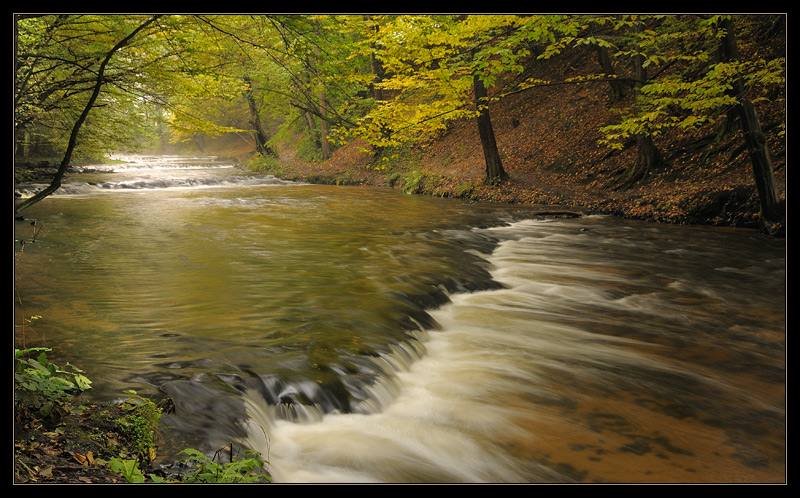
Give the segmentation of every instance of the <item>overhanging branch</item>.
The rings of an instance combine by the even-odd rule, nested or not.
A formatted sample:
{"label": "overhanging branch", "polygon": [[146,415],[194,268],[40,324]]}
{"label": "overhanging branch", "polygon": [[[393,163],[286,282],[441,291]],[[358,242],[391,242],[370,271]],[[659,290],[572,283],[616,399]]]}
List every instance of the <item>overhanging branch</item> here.
{"label": "overhanging branch", "polygon": [[77,142],[77,137],[79,132],[95,103],[105,82],[104,76],[106,67],[114,55],[132,40],[136,35],[162,15],[154,15],[139,26],[116,44],[106,55],[98,69],[97,76],[93,91],[81,114],[73,126],[68,145],[60,165],[49,186],[33,196],[16,204],[14,210],[16,214],[53,193],[60,188],[62,179],[71,160],[73,152]]}

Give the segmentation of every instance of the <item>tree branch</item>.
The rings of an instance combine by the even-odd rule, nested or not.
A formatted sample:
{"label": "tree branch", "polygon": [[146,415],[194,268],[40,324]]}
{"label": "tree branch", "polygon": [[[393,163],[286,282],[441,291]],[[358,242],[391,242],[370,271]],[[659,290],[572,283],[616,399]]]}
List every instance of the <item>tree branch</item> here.
{"label": "tree branch", "polygon": [[104,75],[106,67],[115,54],[132,40],[135,36],[149,25],[158,19],[162,15],[154,15],[136,28],[116,44],[105,56],[99,67],[93,91],[81,114],[76,121],[73,127],[65,154],[57,171],[49,186],[31,197],[16,204],[14,210],[16,214],[51,194],[60,188],[62,179],[71,160],[72,154],[77,143],[77,137],[79,132],[95,103],[105,81]]}

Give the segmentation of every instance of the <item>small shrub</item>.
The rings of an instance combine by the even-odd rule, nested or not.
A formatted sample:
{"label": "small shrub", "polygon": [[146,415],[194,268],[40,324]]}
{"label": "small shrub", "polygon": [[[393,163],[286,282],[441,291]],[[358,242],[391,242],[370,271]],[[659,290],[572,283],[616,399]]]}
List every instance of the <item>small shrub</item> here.
{"label": "small shrub", "polygon": [[461,184],[457,186],[456,191],[456,195],[463,198],[467,197],[469,198],[473,198],[478,188],[474,182],[470,181]]}
{"label": "small shrub", "polygon": [[284,174],[284,170],[277,158],[271,156],[267,157],[256,154],[247,165],[252,170],[261,173],[270,174],[279,177]]}
{"label": "small shrub", "polygon": [[407,174],[402,176],[402,183],[403,181],[402,190],[405,193],[417,193],[426,176],[425,172],[421,170],[413,170]]}
{"label": "small shrub", "polygon": [[213,459],[195,449],[188,449],[181,452],[189,457],[182,462],[186,464],[193,470],[183,478],[182,482],[195,483],[254,483],[271,481],[269,475],[263,470],[266,462],[261,457],[258,452],[250,451],[246,452],[245,458],[222,465],[218,460],[218,452]]}
{"label": "small shrub", "polygon": [[136,445],[137,457],[145,461],[151,461],[156,457],[155,436],[162,411],[153,401],[137,395],[135,391],[125,391],[130,397],[122,402],[118,407],[128,411],[127,415],[116,420],[117,428]]}
{"label": "small shrub", "polygon": [[130,483],[144,483],[145,479],[138,465],[138,461],[134,460],[116,458],[112,458],[109,462],[109,467],[112,471],[120,474]]}
{"label": "small shrub", "polygon": [[[15,402],[21,411],[32,409],[38,412],[42,417],[56,418],[61,411],[66,410],[67,403],[72,395],[90,389],[91,381],[83,375],[83,371],[68,363],[63,368],[47,360],[46,353],[52,350],[45,348],[30,348],[22,350],[15,349],[15,367],[14,384]],[[35,358],[30,357],[39,353]]]}

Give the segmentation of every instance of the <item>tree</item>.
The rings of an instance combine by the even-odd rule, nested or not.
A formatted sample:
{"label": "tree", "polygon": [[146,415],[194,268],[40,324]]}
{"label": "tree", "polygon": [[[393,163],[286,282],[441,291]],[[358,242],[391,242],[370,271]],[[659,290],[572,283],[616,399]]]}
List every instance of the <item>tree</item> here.
{"label": "tree", "polygon": [[[617,52],[617,56],[643,57],[642,68],[649,66],[660,66],[657,77],[647,79],[637,78],[642,84],[639,89],[636,109],[618,123],[602,127],[606,137],[600,142],[615,148],[622,148],[624,143],[632,137],[647,135],[655,137],[671,129],[677,128],[686,132],[691,132],[708,123],[728,118],[730,109],[736,110],[746,146],[750,156],[756,186],[765,220],[779,224],[784,216],[778,197],[768,149],[754,105],[748,96],[758,88],[770,90],[782,85],[785,79],[784,59],[741,61],[730,16],[664,16],[658,30],[646,30],[641,33],[633,50]],[[637,19],[623,19],[620,23],[629,24]]]}
{"label": "tree", "polygon": [[272,157],[276,156],[275,151],[269,146],[267,137],[262,125],[261,120],[255,98],[252,81],[249,76],[244,76],[245,85],[246,85],[245,93],[250,113],[250,124],[252,127],[253,138],[256,150],[262,157]]}
{"label": "tree", "polygon": [[155,79],[169,82],[171,88],[165,89],[164,104],[167,114],[173,143],[196,143],[201,146],[205,138],[235,135],[251,142],[254,152],[266,155],[272,155],[266,130],[262,123],[257,77],[250,76],[258,71],[253,69],[252,58],[253,47],[244,42],[246,19],[235,16],[171,16],[169,24],[162,27],[163,44],[173,48],[180,56],[162,65],[161,75],[154,75]]}
{"label": "tree", "polygon": [[[634,164],[633,169],[629,178],[630,183],[634,183],[648,176],[656,169],[664,163],[661,156],[653,141],[653,133],[650,128],[647,121],[643,121],[642,129],[636,134],[637,154],[637,158]],[[648,81],[646,59],[645,54],[638,52],[633,55],[634,71],[634,88],[638,96]],[[644,25],[640,22],[635,22],[634,27],[634,32],[640,35],[644,30]]]}
{"label": "tree", "polygon": [[[738,69],[732,74],[733,78],[729,93],[736,101],[735,108],[737,112],[741,128],[752,165],[754,177],[760,200],[762,215],[768,221],[772,223],[783,223],[785,219],[785,212],[778,195],[768,146],[762,130],[757,111],[748,96],[743,74]],[[720,18],[719,26],[723,32],[720,45],[721,63],[737,64],[741,62],[739,51],[733,24],[730,17]]]}
{"label": "tree", "polygon": [[[68,143],[71,130],[94,86],[97,67],[107,51],[145,16],[101,15],[42,15],[33,17],[23,17],[18,20],[18,54],[16,60],[15,97],[15,130],[21,155],[29,151],[50,156],[61,156]],[[167,104],[167,96],[181,86],[176,80],[185,74],[181,65],[185,48],[179,44],[170,44],[166,33],[179,30],[186,20],[178,16],[162,16],[143,33],[126,45],[120,56],[113,57],[105,68],[105,84],[89,116],[84,123],[72,157],[79,159],[99,159],[103,153],[142,143],[142,138],[154,138],[158,132],[159,118]]]}
{"label": "tree", "polygon": [[124,36],[109,49],[105,53],[97,66],[91,92],[80,114],[74,122],[64,154],[58,169],[50,183],[47,187],[33,196],[15,204],[15,214],[32,205],[51,194],[60,188],[61,182],[73,155],[81,128],[95,105],[103,87],[108,81],[106,77],[106,70],[112,58],[134,39],[137,35],[157,20],[160,15],[155,15],[147,18],[131,29],[129,33]]}
{"label": "tree", "polygon": [[494,56],[488,41],[496,30],[503,30],[513,24],[515,16],[398,16],[379,23],[367,44],[377,64],[373,64],[383,76],[374,83],[375,90],[385,97],[365,116],[356,132],[377,146],[383,147],[431,140],[446,129],[447,123],[455,119],[474,118],[477,123],[486,165],[486,181],[494,183],[506,177],[495,139],[489,112],[490,100],[486,89],[495,83],[498,58]]}
{"label": "tree", "polygon": [[374,84],[386,97],[364,116],[355,132],[377,146],[423,143],[433,139],[445,130],[451,121],[462,119],[476,119],[486,164],[486,183],[494,183],[506,177],[493,131],[489,111],[492,102],[521,89],[513,81],[513,76],[523,71],[523,62],[530,61],[533,46],[549,47],[540,57],[546,58],[558,53],[558,36],[575,36],[581,27],[579,20],[573,16],[555,15],[518,16],[514,15],[440,15],[436,16],[394,16],[382,19],[366,43],[385,71],[385,77]]}
{"label": "tree", "polygon": [[[329,127],[333,125],[353,125],[349,118],[351,98],[362,85],[358,82],[357,71],[350,67],[353,28],[351,18],[346,16],[302,16],[280,15],[246,16],[204,16],[196,16],[214,31],[216,50],[221,61],[220,65],[221,77],[242,74],[248,79],[244,94],[250,110],[251,129],[258,135],[258,122],[266,113],[275,116],[279,128],[285,128],[293,124],[307,124],[309,133],[317,144],[322,158],[330,155]],[[261,130],[261,143],[266,137],[266,124]]]}
{"label": "tree", "polygon": [[489,111],[487,90],[480,76],[476,73],[473,77],[473,89],[477,111],[476,121],[478,128],[484,156],[486,174],[485,179],[487,183],[496,184],[508,178],[508,175],[504,169],[497,145]]}
{"label": "tree", "polygon": [[[658,16],[625,15],[621,16],[594,16],[573,20],[572,29],[561,31],[565,34],[548,46],[543,56],[550,57],[568,47],[579,48],[586,45],[591,46],[597,51],[603,72],[602,78],[608,80],[612,89],[612,102],[619,102],[624,94],[622,79],[616,76],[609,52],[613,49],[615,58],[628,57],[633,69],[632,81],[635,94],[634,103],[621,123],[606,126],[601,129],[606,135],[601,142],[616,148],[622,148],[624,144],[634,142],[637,147],[637,158],[631,166],[627,184],[634,184],[646,177],[665,163],[653,139],[661,133],[662,125],[654,121],[647,107],[643,93],[649,84],[648,68],[664,56],[659,50],[657,29],[662,19]],[[575,77],[571,81],[578,83],[596,80],[595,78]],[[598,29],[605,29],[611,32],[610,36],[597,36]]]}
{"label": "tree", "polygon": [[611,58],[608,47],[600,44],[596,44],[595,47],[598,57],[598,61],[602,69],[604,76],[609,77],[609,84],[611,91],[611,102],[616,103],[622,100],[625,94],[625,89],[622,80],[618,79]]}
{"label": "tree", "polygon": [[[57,188],[69,158],[78,153],[102,152],[104,144],[128,144],[158,116],[164,115],[175,141],[230,133],[248,138],[259,155],[271,155],[276,136],[292,127],[306,131],[320,158],[329,157],[331,140],[363,137],[376,149],[429,142],[445,131],[453,120],[475,119],[483,151],[487,184],[506,178],[489,111],[494,102],[510,94],[543,85],[608,81],[621,111],[620,121],[603,127],[602,144],[618,149],[637,142],[638,153],[630,179],[638,182],[662,163],[656,147],[660,136],[673,128],[687,133],[736,112],[750,156],[765,219],[778,220],[782,216],[768,151],[761,132],[753,89],[772,89],[784,84],[785,59],[741,60],[730,16],[672,15],[661,16],[535,15],[395,15],[387,16],[207,15],[135,16],[103,15],[15,16],[15,142],[23,152],[39,142],[67,152],[52,187]],[[597,53],[600,74],[578,74],[559,82],[530,80],[519,83],[516,77],[532,61],[588,47]],[[632,105],[621,107],[622,82],[634,87]]]}

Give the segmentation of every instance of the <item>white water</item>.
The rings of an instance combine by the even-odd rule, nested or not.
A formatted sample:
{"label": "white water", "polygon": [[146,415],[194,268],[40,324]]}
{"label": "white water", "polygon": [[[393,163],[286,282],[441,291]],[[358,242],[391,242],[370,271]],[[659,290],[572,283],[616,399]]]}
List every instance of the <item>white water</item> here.
{"label": "white water", "polygon": [[[617,230],[613,239],[564,229],[571,222],[529,221],[497,229],[510,238],[487,257],[494,267],[493,276],[508,288],[453,296],[453,302],[431,313],[443,330],[430,332],[425,354],[398,375],[399,392],[387,400],[385,410],[371,414],[328,414],[318,421],[301,424],[282,421],[273,424],[253,408],[252,445],[267,455],[275,482],[294,483],[440,482],[445,483],[684,482],[770,482],[782,475],[783,400],[780,387],[760,390],[760,382],[731,375],[714,365],[696,362],[696,346],[712,357],[725,353],[725,345],[706,342],[710,329],[704,312],[694,308],[712,294],[724,305],[730,281],[699,290],[689,268],[672,268],[662,259],[678,252],[666,240],[629,238],[643,258],[635,264],[602,253],[627,244]],[[758,413],[771,432],[764,441],[742,441],[732,434],[754,430],[757,423],[738,420],[743,413]],[[739,269],[751,278],[771,280],[776,262]],[[669,330],[678,321],[674,334],[697,334],[685,345],[675,346]],[[730,416],[735,422],[707,426],[705,419]],[[740,329],[735,320],[729,323],[720,317],[719,331]],[[635,274],[658,262],[661,275]],[[657,340],[648,339],[653,326],[666,328]],[[628,337],[614,334],[621,326],[629,330]],[[582,241],[591,244],[597,254],[587,253]],[[728,266],[713,269],[723,275],[732,270]],[[575,266],[574,258],[584,258],[582,267]],[[692,354],[682,360],[681,350]]]}
{"label": "white water", "polygon": [[[105,192],[140,192],[150,190],[214,188],[224,186],[239,188],[255,187],[269,185],[283,185],[287,183],[272,176],[251,174],[246,174],[232,162],[220,160],[212,156],[151,156],[121,155],[108,158],[120,162],[72,167],[72,172],[68,173],[68,180],[53,195],[59,196],[94,195]],[[16,192],[22,197],[28,197],[47,186],[44,184],[19,185]]]}

